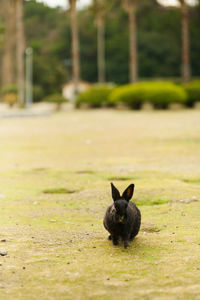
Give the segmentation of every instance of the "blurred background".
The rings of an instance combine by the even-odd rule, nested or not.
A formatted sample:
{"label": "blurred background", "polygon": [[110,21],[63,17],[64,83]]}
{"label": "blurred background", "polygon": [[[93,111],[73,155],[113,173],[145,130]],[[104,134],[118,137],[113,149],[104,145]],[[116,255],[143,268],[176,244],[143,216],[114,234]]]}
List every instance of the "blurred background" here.
{"label": "blurred background", "polygon": [[[200,84],[198,80],[200,73],[200,2],[196,0],[99,0],[62,0],[58,1],[50,0],[39,1],[33,0],[1,0],[0,13],[0,60],[1,64],[0,79],[1,101],[8,103],[11,108],[13,105],[28,106],[33,102],[47,101],[60,103],[70,100],[75,101],[77,94],[91,88],[91,84],[98,83],[104,84],[104,88],[108,88],[104,83],[109,83],[109,88],[129,83],[159,81],[180,84],[192,81],[192,87],[187,84],[187,91],[192,88],[192,97],[196,99],[179,99],[175,101],[189,104],[190,106],[199,99]],[[83,102],[90,106],[100,106],[103,101],[105,105],[108,91],[104,89],[102,93],[104,98],[100,104],[91,104],[92,100],[79,99],[77,106]],[[111,100],[111,106],[119,102],[124,102],[133,108],[139,106],[130,104],[130,99],[125,102],[122,98]],[[150,101],[151,96],[146,96],[141,101]]]}

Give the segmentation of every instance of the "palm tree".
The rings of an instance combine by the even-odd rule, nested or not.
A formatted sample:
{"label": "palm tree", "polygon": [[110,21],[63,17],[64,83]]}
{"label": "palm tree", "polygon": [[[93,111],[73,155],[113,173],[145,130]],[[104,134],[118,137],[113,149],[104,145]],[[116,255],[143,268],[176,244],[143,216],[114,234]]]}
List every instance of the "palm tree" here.
{"label": "palm tree", "polygon": [[22,106],[24,105],[24,62],[25,42],[24,35],[23,16],[23,0],[15,0],[16,8],[16,48],[17,68],[17,75],[18,91],[18,95],[19,105]]}
{"label": "palm tree", "polygon": [[79,93],[78,92],[78,87],[80,79],[80,63],[79,46],[78,27],[77,20],[76,1],[77,0],[69,0],[70,8],[71,25],[72,39],[72,52],[73,70],[73,79],[75,94]]}
{"label": "palm tree", "polygon": [[97,28],[97,54],[98,74],[98,82],[101,83],[105,82],[105,7],[103,7],[101,0],[94,0],[94,12],[95,20]]}
{"label": "palm tree", "polygon": [[96,26],[97,26],[97,56],[98,76],[98,82],[101,83],[105,82],[105,23],[106,15],[109,3],[111,3],[104,0],[93,0],[92,6],[91,7],[91,11],[94,17]]}
{"label": "palm tree", "polygon": [[189,29],[189,15],[188,6],[185,0],[179,0],[181,7],[181,17],[182,37],[182,63],[181,67],[182,79],[183,82],[189,82],[190,80],[191,75],[190,72],[190,52]]}
{"label": "palm tree", "polygon": [[2,12],[4,12],[5,20],[5,29],[4,38],[2,64],[2,84],[5,85],[12,84],[14,81],[14,66],[13,61],[15,42],[15,6],[13,1],[11,0],[7,0],[2,3],[3,5]]}
{"label": "palm tree", "polygon": [[129,65],[130,73],[130,81],[131,83],[135,83],[137,81],[138,75],[138,64],[137,59],[138,61],[137,54],[137,33],[136,16],[137,0],[122,0],[122,4],[129,17],[129,34],[130,62],[130,67]]}
{"label": "palm tree", "polygon": [[0,19],[0,49],[2,47],[3,41],[3,36],[4,28],[2,23]]}
{"label": "palm tree", "polygon": [[93,2],[91,6],[91,11],[94,17],[96,26],[97,26],[97,56],[98,76],[98,82],[103,84],[106,80],[106,76],[105,65],[106,65],[105,58],[105,28],[106,18],[109,13],[117,6],[119,6],[119,0],[93,0]]}

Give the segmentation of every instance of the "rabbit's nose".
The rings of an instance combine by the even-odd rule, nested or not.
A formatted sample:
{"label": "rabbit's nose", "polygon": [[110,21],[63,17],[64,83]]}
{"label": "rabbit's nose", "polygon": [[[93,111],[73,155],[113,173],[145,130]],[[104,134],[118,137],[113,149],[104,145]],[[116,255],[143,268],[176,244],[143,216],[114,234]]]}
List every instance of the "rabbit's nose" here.
{"label": "rabbit's nose", "polygon": [[122,216],[119,218],[119,222],[122,223],[123,223],[124,219],[124,216]]}

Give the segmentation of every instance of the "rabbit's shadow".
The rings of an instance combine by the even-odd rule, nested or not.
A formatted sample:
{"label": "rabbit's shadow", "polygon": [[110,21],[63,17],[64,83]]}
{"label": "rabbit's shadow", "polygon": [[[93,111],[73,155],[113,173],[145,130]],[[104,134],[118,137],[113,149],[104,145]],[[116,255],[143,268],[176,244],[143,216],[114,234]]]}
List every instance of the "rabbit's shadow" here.
{"label": "rabbit's shadow", "polygon": [[159,254],[162,247],[162,245],[161,244],[157,245],[155,243],[152,239],[147,238],[143,236],[136,236],[133,241],[129,242],[129,246],[126,250],[123,246],[122,240],[121,242],[120,240],[118,245],[113,245],[112,241],[108,240],[107,241],[109,249],[110,250],[112,251],[112,254],[125,254],[133,256],[134,255],[151,258],[155,257],[156,258],[158,254]]}

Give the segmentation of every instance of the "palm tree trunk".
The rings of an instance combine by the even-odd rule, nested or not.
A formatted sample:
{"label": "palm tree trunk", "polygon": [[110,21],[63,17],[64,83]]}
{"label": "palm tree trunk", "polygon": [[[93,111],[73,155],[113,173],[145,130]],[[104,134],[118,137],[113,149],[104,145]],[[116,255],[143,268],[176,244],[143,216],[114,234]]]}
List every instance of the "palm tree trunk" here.
{"label": "palm tree trunk", "polygon": [[189,30],[189,20],[188,7],[185,1],[181,1],[181,13],[182,39],[182,68],[181,66],[182,80],[184,82],[189,82],[190,80],[191,75],[190,72],[190,53]]}
{"label": "palm tree trunk", "polygon": [[97,31],[98,55],[98,82],[100,83],[104,83],[105,81],[105,27],[104,18],[102,17],[98,17],[97,20]]}
{"label": "palm tree trunk", "polygon": [[15,76],[14,75],[14,65],[13,60],[14,56],[15,38],[15,7],[14,2],[10,1],[12,0],[6,0],[4,4],[4,14],[6,19],[5,22],[5,31],[4,46],[3,50],[2,67],[2,85],[6,85],[14,83]]}
{"label": "palm tree trunk", "polygon": [[137,82],[138,73],[137,58],[137,28],[136,23],[135,8],[131,9],[130,9],[128,13],[129,17],[129,30],[130,38],[129,36],[130,50],[130,64],[129,68],[130,72],[130,82],[133,83]]}
{"label": "palm tree trunk", "polygon": [[76,1],[77,0],[71,0],[70,2],[71,6],[70,8],[71,18],[71,22],[72,40],[72,52],[73,70],[73,80],[75,93],[78,93],[78,87],[80,79],[80,67],[79,48],[78,27],[77,22],[77,20]]}
{"label": "palm tree trunk", "polygon": [[16,30],[17,28],[16,37],[16,48],[17,68],[17,73],[18,93],[18,98],[19,104],[20,106],[24,106],[24,51],[25,47],[24,42],[24,36],[23,17],[23,0],[16,0]]}

